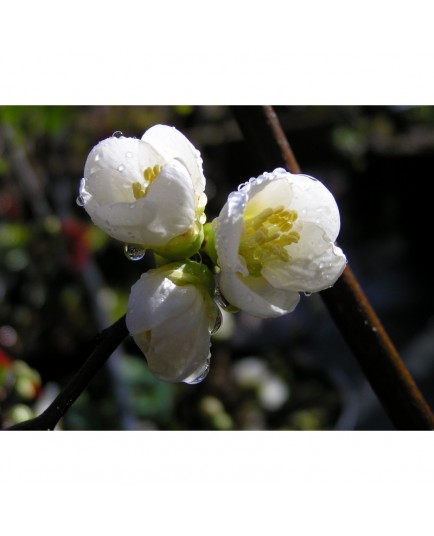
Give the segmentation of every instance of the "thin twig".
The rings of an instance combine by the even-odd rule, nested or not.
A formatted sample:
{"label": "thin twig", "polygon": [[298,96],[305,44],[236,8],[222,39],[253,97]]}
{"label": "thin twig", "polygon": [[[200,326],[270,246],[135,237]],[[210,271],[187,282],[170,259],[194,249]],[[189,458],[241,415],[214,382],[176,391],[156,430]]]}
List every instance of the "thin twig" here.
{"label": "thin twig", "polygon": [[70,407],[77,399],[88,385],[97,372],[99,371],[110,356],[128,335],[128,331],[126,327],[125,315],[108,328],[104,330],[98,338],[96,347],[92,353],[70,381],[45,411],[39,416],[35,418],[15,425],[6,430],[53,430],[57,424]]}
{"label": "thin twig", "polygon": [[[353,352],[374,391],[377,395],[391,421],[398,430],[434,430],[434,417],[429,407],[357,281],[348,265],[342,275],[333,287],[320,293],[330,313],[342,335]],[[293,173],[300,173],[300,169],[273,108],[269,106],[242,107],[236,106],[233,111],[246,140],[256,158],[260,158],[261,164],[271,170],[279,166],[284,167]]]}

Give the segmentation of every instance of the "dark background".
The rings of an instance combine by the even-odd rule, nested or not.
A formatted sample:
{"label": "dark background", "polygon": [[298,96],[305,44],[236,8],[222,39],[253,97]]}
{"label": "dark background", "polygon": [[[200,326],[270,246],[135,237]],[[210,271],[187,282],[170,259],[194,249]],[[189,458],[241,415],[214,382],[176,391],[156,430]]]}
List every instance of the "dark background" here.
{"label": "dark background", "polygon": [[[124,314],[130,287],[150,265],[150,258],[134,263],[124,257],[121,244],[105,236],[75,202],[87,155],[95,144],[117,131],[140,138],[145,130],[157,122],[178,127],[202,153],[207,181],[208,221],[217,215],[231,190],[260,173],[228,106],[59,107],[0,107],[0,418],[3,427],[39,413],[88,356],[96,333]],[[201,385],[169,384],[157,381],[148,372],[144,358],[130,339],[119,349],[63,419],[58,428],[80,430],[156,429],[161,430],[388,430],[393,428],[318,296],[303,297],[295,312],[278,319],[260,321],[242,313],[227,319],[213,341],[211,372]],[[432,308],[433,285],[430,261],[433,212],[429,186],[434,162],[434,108],[422,106],[287,106],[275,108],[303,172],[319,178],[334,193],[341,211],[341,232],[338,240],[364,290],[432,408],[434,404],[434,328]]]}

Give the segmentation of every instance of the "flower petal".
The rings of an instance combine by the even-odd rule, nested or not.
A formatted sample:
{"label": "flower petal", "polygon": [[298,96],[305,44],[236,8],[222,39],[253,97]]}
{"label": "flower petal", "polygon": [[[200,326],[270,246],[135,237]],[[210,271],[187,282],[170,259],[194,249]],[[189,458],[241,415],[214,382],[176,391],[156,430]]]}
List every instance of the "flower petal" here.
{"label": "flower petal", "polygon": [[243,229],[243,217],[247,202],[247,195],[243,192],[232,192],[229,196],[227,202],[224,206],[219,215],[213,222],[216,246],[218,253],[218,260],[220,267],[234,272],[238,271],[244,275],[248,275],[248,271],[243,260],[238,253],[240,241]]}
{"label": "flower petal", "polygon": [[[182,382],[205,364],[209,356],[211,343],[206,315],[203,310],[203,305],[196,293],[196,299],[185,314],[171,319],[170,323],[161,324],[153,329],[149,334],[147,347],[142,349],[146,357],[151,372],[160,379],[171,382]],[[140,336],[137,342],[141,342]],[[133,338],[137,341],[137,336]]]}
{"label": "flower petal", "polygon": [[171,235],[171,237],[175,237],[189,229],[193,222],[195,217],[195,203],[194,192],[191,178],[186,169],[181,163],[175,159],[170,161],[166,164],[157,178],[150,186],[147,196],[148,202],[153,204],[159,209],[156,216],[149,226],[149,230],[156,234],[163,235]]}
{"label": "flower petal", "polygon": [[161,172],[150,186],[145,196],[130,203],[116,203],[95,207],[91,216],[94,223],[101,227],[113,238],[129,243],[143,244],[148,247],[164,245],[171,239],[187,231],[193,223],[195,214],[194,197],[190,176],[184,166],[175,159],[164,166]]}
{"label": "flower petal", "polygon": [[92,206],[97,206],[107,204],[111,204],[115,202],[131,202],[135,201],[131,185],[133,181],[125,174],[113,169],[96,169],[92,174],[90,179],[83,178],[80,187],[80,194],[85,204],[84,206],[88,213]]}
{"label": "flower petal", "polygon": [[132,286],[127,310],[126,321],[127,327],[130,333],[134,334],[151,330],[168,318],[181,315],[185,310],[190,308],[193,304],[194,295],[190,292],[188,286],[178,287],[169,278],[163,278],[152,270],[142,274],[139,280]]}
{"label": "flower petal", "polygon": [[202,159],[199,152],[183,134],[174,127],[163,125],[155,125],[146,131],[141,139],[150,145],[166,160],[177,158],[183,163],[191,175],[194,188],[197,193],[203,192],[205,188],[205,179],[202,166]]}
{"label": "flower petal", "polygon": [[139,158],[139,148],[141,144],[140,140],[135,138],[121,137],[120,138],[112,137],[102,141],[95,146],[90,153],[86,161],[84,171],[84,177],[89,180],[95,172],[109,170],[119,172],[118,179],[130,183],[139,180],[143,180],[143,170],[140,165]]}
{"label": "flower petal", "polygon": [[339,233],[340,227],[340,217],[338,207],[334,197],[328,189],[319,181],[306,175],[292,175],[286,179],[291,184],[292,192],[291,209],[297,211],[300,221],[313,223],[321,227],[328,239],[334,243]]}
{"label": "flower petal", "polygon": [[252,276],[244,277],[239,274],[232,271],[226,271],[222,270],[219,285],[222,292],[226,300],[233,305],[250,314],[261,318],[276,317],[293,311],[298,303],[300,298],[298,292],[278,289],[272,287],[261,277],[254,277]]}
{"label": "flower petal", "polygon": [[332,286],[343,271],[346,265],[346,258],[341,249],[328,240],[323,229],[312,223],[303,223],[299,242],[288,247],[287,251],[290,257],[290,261],[286,262],[276,259],[271,260],[265,264],[262,270],[262,275],[274,288],[297,291],[316,292]]}
{"label": "flower petal", "polygon": [[313,223],[320,224],[329,239],[335,241],[340,229],[340,220],[339,211],[333,195],[321,182],[307,175],[297,174],[291,174],[282,168],[278,168],[271,173],[265,173],[257,178],[248,182],[242,190],[248,196],[248,203],[246,208],[245,217],[251,217],[257,215],[265,208],[274,208],[281,205],[296,211],[300,220]]}
{"label": "flower petal", "polygon": [[291,183],[287,180],[289,173],[283,170],[284,174],[277,172],[280,170],[276,170],[272,173],[265,173],[256,180],[249,181],[241,191],[246,194],[249,203],[246,205],[245,218],[254,217],[266,208],[275,208],[281,205],[292,208],[291,204],[293,196]]}

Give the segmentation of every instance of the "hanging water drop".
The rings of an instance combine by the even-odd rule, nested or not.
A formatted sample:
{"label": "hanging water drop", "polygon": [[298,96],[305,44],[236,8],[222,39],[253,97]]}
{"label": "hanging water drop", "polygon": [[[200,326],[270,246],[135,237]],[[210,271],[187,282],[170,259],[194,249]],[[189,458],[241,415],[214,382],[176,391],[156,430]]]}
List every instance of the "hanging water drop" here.
{"label": "hanging water drop", "polygon": [[304,292],[304,295],[307,297],[309,297],[313,294],[310,292]]}
{"label": "hanging water drop", "polygon": [[215,300],[218,305],[224,310],[227,312],[234,313],[239,312],[239,309],[229,303],[224,296],[221,291],[220,288],[217,287],[215,291]]}
{"label": "hanging water drop", "polygon": [[80,196],[77,196],[76,200],[76,204],[80,207],[84,207],[84,202],[83,198],[79,195]]}
{"label": "hanging water drop", "polygon": [[216,333],[220,328],[222,324],[223,321],[223,317],[221,312],[219,308],[217,306],[217,315],[213,326],[210,327],[210,334],[212,335]]}
{"label": "hanging water drop", "polygon": [[112,135],[112,137],[119,138],[123,136],[123,133],[120,131],[115,131]]}
{"label": "hanging water drop", "polygon": [[196,371],[183,381],[184,383],[191,384],[197,384],[201,382],[205,379],[209,372],[210,368],[210,356],[208,356],[206,363],[202,366]]}
{"label": "hanging water drop", "polygon": [[125,244],[124,247],[124,251],[125,255],[129,260],[133,261],[137,261],[141,260],[144,256],[146,252],[146,249],[139,245],[131,244]]}

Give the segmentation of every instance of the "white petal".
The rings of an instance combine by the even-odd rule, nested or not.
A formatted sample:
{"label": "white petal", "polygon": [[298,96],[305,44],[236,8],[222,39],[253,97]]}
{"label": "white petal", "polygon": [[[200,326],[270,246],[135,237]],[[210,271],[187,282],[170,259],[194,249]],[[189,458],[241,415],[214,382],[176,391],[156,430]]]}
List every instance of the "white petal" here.
{"label": "white petal", "polygon": [[233,271],[239,271],[245,275],[249,274],[238,253],[243,227],[243,217],[248,198],[244,192],[233,192],[229,195],[227,203],[224,206],[219,215],[213,222],[213,226],[215,234],[215,241],[218,254],[218,261],[221,268]]}
{"label": "white petal", "polygon": [[142,181],[144,176],[143,174],[144,170],[150,167],[152,168],[156,165],[164,166],[170,158],[166,158],[150,144],[142,140],[137,140],[139,141],[138,154],[138,159],[142,175]]}
{"label": "white petal", "polygon": [[158,377],[163,380],[173,382],[180,382],[189,377],[207,361],[210,351],[211,342],[206,315],[201,303],[197,301],[190,310],[191,314],[190,319],[184,317],[175,318],[169,323],[160,325],[153,329],[150,335],[150,345],[146,354],[150,370]]}
{"label": "white petal", "polygon": [[246,209],[245,216],[250,217],[257,215],[265,208],[274,208],[282,204],[286,209],[297,211],[299,221],[315,223],[321,226],[330,240],[335,241],[339,233],[340,227],[340,219],[338,207],[332,194],[321,182],[309,176],[300,174],[292,174],[279,168],[271,173],[265,173],[256,179],[251,179],[245,186],[243,190],[248,196],[248,204]]}
{"label": "white petal", "polygon": [[130,203],[117,203],[97,207],[91,215],[94,222],[114,238],[126,242],[142,244],[149,247],[163,246],[171,239],[188,230],[194,221],[194,194],[190,178],[184,166],[174,159],[163,167],[161,172],[150,186],[147,195]]}
{"label": "white petal", "polygon": [[127,309],[126,320],[127,327],[130,333],[135,334],[150,330],[159,324],[166,321],[169,318],[178,316],[182,314],[192,306],[195,297],[188,286],[178,287],[170,280],[151,270],[141,275],[143,276],[132,286]]}
{"label": "white petal", "polygon": [[207,362],[211,343],[208,322],[208,315],[207,306],[200,291],[192,285],[178,286],[162,276],[159,272],[152,270],[142,275],[139,281],[132,287],[128,305],[126,319],[127,327],[134,339],[145,355],[150,369],[156,376],[163,380],[173,382],[180,382],[187,378]]}
{"label": "white petal", "polygon": [[189,175],[185,167],[176,160],[171,160],[163,169],[158,177],[151,185],[145,199],[150,203],[154,204],[159,209],[155,218],[149,226],[149,230],[156,234],[163,236],[164,234],[175,237],[189,229],[193,223],[195,216],[195,200],[193,186]]}
{"label": "white petal", "polygon": [[321,227],[330,241],[334,242],[339,234],[340,226],[340,219],[339,210],[334,197],[331,193],[321,182],[306,175],[292,175],[286,179],[291,185],[293,195],[290,208],[296,211],[301,222],[308,222],[313,223]]}
{"label": "white petal", "polygon": [[261,272],[263,277],[275,288],[297,291],[312,292],[320,291],[333,285],[337,279],[342,273],[346,265],[346,258],[341,249],[328,240],[323,230],[315,224],[305,223],[300,232],[300,239],[298,243],[289,245],[286,250],[291,258],[289,262],[284,262],[280,260],[273,260],[266,263]]}
{"label": "white petal", "polygon": [[140,140],[134,138],[122,137],[118,138],[112,137],[102,141],[92,149],[86,161],[84,172],[84,177],[89,180],[95,172],[103,170],[109,170],[119,172],[119,179],[130,183],[139,180],[143,180],[143,170],[140,165],[139,158],[139,148],[141,144]]}
{"label": "white petal", "polygon": [[251,180],[244,190],[248,196],[248,203],[245,214],[246,217],[254,217],[268,207],[273,208],[282,205],[288,209],[292,209],[291,203],[293,196],[291,185],[288,181],[286,171],[283,176],[274,172],[273,174],[266,174],[259,180]]}
{"label": "white petal", "polygon": [[166,160],[177,158],[183,163],[191,175],[194,188],[197,193],[203,192],[205,188],[205,179],[202,168],[202,160],[200,154],[186,137],[174,127],[163,125],[155,125],[146,131],[141,139],[146,142],[154,148]]}
{"label": "white petal", "polygon": [[239,274],[232,271],[226,271],[222,270],[219,285],[224,296],[231,304],[252,315],[262,318],[281,316],[294,310],[300,299],[298,292],[278,289],[272,287],[261,277],[254,277],[252,276],[244,277]]}
{"label": "white petal", "polygon": [[133,181],[124,173],[111,169],[99,169],[94,171],[89,179],[83,178],[80,193],[84,202],[84,207],[88,213],[92,209],[88,205],[89,200],[96,206],[108,204],[112,204],[116,202],[132,202],[135,200],[131,184]]}

